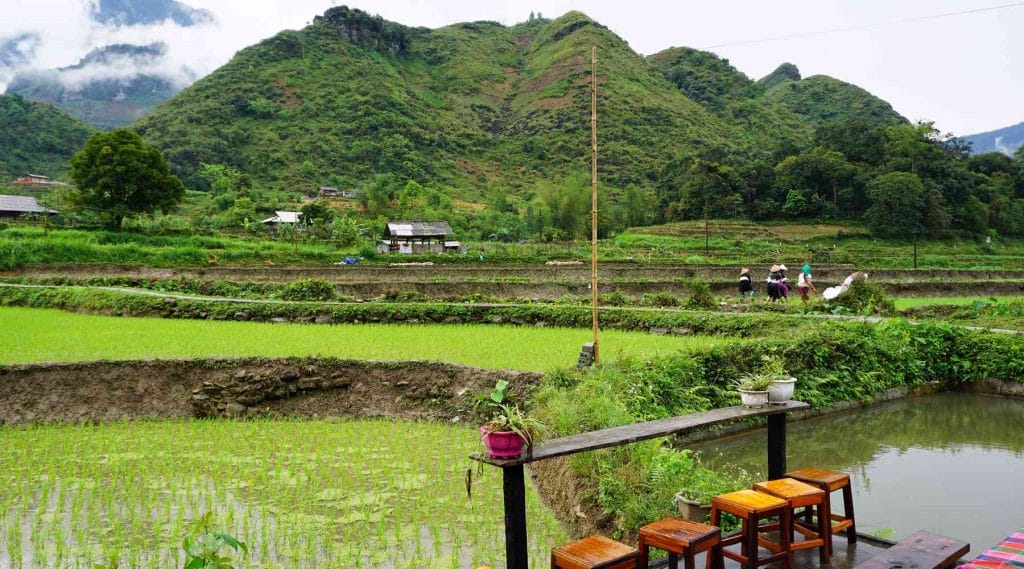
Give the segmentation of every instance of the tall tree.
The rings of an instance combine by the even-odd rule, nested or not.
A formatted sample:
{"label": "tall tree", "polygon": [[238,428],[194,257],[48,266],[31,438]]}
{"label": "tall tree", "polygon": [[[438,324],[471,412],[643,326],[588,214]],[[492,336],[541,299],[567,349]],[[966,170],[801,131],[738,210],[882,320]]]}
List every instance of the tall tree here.
{"label": "tall tree", "polygon": [[925,214],[926,195],[924,185],[919,177],[907,172],[893,172],[876,178],[867,184],[866,190],[872,204],[865,214],[865,219],[872,232],[878,235],[888,237],[909,237],[922,231]]}
{"label": "tall tree", "polygon": [[94,134],[86,143],[85,147],[71,158],[71,176],[76,188],[70,193],[70,200],[79,207],[93,210],[106,219],[109,227],[119,230],[125,217],[131,214],[158,211],[167,211],[180,201],[184,193],[184,187],[177,177],[170,174],[168,165],[159,150],[145,143],[136,132],[126,129],[119,129],[108,132]]}

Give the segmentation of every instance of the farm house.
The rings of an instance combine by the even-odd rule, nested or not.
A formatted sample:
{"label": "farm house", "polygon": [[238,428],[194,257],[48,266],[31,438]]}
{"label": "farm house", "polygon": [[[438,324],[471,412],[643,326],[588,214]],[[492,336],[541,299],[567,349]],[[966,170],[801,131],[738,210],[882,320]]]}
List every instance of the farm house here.
{"label": "farm house", "polygon": [[441,253],[449,251],[458,251],[460,246],[458,241],[449,239],[453,232],[449,224],[443,221],[394,221],[388,223],[383,237],[378,244],[378,251],[382,253],[402,253],[406,254],[421,253]]}

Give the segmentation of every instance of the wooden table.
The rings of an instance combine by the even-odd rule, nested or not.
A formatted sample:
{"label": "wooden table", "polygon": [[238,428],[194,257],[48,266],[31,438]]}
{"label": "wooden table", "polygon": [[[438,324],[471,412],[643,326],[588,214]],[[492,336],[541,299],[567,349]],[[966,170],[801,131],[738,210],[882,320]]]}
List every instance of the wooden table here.
{"label": "wooden table", "polygon": [[947,569],[952,566],[969,551],[969,543],[925,531],[919,531],[876,556],[856,566],[855,569]]}

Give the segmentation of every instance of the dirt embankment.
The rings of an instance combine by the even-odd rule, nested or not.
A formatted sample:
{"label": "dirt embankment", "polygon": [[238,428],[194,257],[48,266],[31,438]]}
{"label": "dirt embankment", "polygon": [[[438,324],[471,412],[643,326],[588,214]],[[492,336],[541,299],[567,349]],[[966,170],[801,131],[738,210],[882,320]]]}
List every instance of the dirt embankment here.
{"label": "dirt embankment", "polygon": [[518,397],[525,401],[542,376],[538,373],[487,370],[436,362],[370,362],[318,358],[276,359],[232,359],[176,360],[21,365],[0,367],[0,423],[108,421],[143,418],[177,418],[211,416],[389,417],[407,419],[462,420],[471,418],[477,396],[489,391],[498,379],[508,379]]}

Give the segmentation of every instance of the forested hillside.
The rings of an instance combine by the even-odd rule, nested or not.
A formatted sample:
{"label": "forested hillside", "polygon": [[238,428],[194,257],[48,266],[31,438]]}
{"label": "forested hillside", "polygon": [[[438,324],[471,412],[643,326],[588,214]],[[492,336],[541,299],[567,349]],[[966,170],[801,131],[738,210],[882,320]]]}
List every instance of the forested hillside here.
{"label": "forested hillside", "polygon": [[1024,232],[1024,182],[1017,162],[985,157],[969,160],[964,143],[924,124],[912,125],[868,91],[826,76],[804,77],[789,63],[755,82],[712,53],[676,47],[644,59],[607,28],[576,11],[551,21],[537,17],[511,27],[492,22],[470,22],[437,29],[411,28],[344,7],[335,7],[299,31],[286,31],[238,53],[232,61],[165,103],[134,126],[165,153],[175,173],[192,188],[210,192],[222,223],[253,218],[251,195],[307,194],[322,184],[358,192],[361,216],[444,218],[485,238],[516,239],[532,235],[555,239],[589,233],[590,50],[598,47],[599,161],[602,185],[600,230],[605,235],[628,226],[706,216],[764,219],[866,219],[876,233],[900,234],[960,232]]}
{"label": "forested hillside", "polygon": [[19,176],[29,173],[56,176],[66,171],[68,158],[82,147],[94,129],[90,126],[49,105],[28,101],[18,95],[0,95],[0,166],[0,176],[8,177]]}

